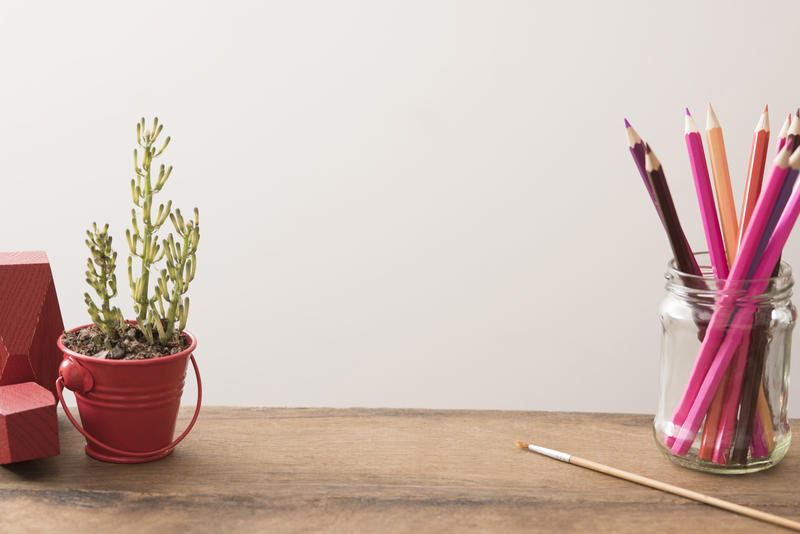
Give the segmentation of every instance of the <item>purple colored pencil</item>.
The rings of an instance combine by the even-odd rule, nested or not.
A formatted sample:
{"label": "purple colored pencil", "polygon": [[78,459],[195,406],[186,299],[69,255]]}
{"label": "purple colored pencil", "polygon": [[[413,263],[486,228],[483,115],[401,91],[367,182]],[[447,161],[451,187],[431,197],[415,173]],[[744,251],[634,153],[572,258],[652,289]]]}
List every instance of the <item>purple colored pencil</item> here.
{"label": "purple colored pencil", "polygon": [[650,180],[645,168],[645,159],[646,151],[644,142],[625,117],[624,122],[626,130],[626,135],[630,152],[652,202],[656,207],[659,217],[663,220],[662,214],[657,204]]}

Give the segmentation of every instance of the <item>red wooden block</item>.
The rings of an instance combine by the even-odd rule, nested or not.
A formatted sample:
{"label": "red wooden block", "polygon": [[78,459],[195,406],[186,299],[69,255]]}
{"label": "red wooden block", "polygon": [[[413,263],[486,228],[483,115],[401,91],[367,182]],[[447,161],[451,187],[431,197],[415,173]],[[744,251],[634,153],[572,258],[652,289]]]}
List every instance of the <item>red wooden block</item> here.
{"label": "red wooden block", "polygon": [[58,455],[60,451],[58,433],[56,402],[53,393],[33,382],[0,386],[0,464],[4,464]]}
{"label": "red wooden block", "polygon": [[46,254],[41,251],[0,253],[0,386],[30,381],[35,381],[55,394],[55,382],[62,356],[56,345],[56,340],[63,331],[63,323],[50,267]]}

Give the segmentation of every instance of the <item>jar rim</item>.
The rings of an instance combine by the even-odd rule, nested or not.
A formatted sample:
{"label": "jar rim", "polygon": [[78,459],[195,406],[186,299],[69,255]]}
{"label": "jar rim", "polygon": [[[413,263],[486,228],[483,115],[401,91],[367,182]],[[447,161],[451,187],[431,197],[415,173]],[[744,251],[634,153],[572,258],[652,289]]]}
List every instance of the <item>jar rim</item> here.
{"label": "jar rim", "polygon": [[[685,282],[692,281],[702,281],[706,283],[712,282],[720,287],[725,283],[726,279],[719,279],[714,277],[710,259],[710,255],[708,251],[694,252],[695,258],[700,269],[703,274],[700,276],[690,273],[681,272],[676,266],[674,257],[667,261],[668,277],[677,277]],[[776,283],[780,286],[786,284],[790,284],[792,280],[792,267],[787,263],[781,260],[779,272],[777,276],[750,280],[741,280],[744,282],[769,282]]]}

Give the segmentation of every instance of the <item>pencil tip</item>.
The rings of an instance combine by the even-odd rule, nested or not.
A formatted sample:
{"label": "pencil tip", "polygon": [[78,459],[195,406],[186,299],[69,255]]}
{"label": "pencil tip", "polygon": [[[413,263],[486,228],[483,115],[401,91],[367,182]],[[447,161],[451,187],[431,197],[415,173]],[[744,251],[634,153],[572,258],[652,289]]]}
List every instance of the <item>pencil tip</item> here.
{"label": "pencil tip", "polygon": [[630,128],[631,126],[627,118],[624,118],[624,123],[626,128]]}
{"label": "pencil tip", "polygon": [[768,113],[768,105],[766,105],[765,104],[764,113]]}
{"label": "pencil tip", "polygon": [[522,449],[527,449],[529,446],[529,444],[521,441],[517,439],[516,444],[517,446]]}
{"label": "pencil tip", "polygon": [[685,109],[685,113],[686,115],[691,117],[691,114],[687,106]]}
{"label": "pencil tip", "polygon": [[713,128],[720,127],[718,119],[710,103],[709,102],[707,113],[707,119],[706,117],[707,122],[706,129],[709,130]]}

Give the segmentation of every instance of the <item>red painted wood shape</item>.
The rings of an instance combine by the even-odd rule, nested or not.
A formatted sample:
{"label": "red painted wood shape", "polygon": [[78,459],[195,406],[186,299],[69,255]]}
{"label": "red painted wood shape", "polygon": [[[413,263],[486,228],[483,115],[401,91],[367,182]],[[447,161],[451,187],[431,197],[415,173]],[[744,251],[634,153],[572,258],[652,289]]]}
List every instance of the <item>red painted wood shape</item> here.
{"label": "red painted wood shape", "polygon": [[60,451],[59,447],[56,402],[51,392],[34,382],[27,382],[19,384],[0,386],[0,464],[4,464],[58,455]]}
{"label": "red painted wood shape", "polygon": [[55,383],[62,355],[56,344],[56,340],[63,331],[63,323],[48,258],[43,251],[30,252],[14,252],[0,253],[0,386],[30,381],[36,382],[55,394]]}

